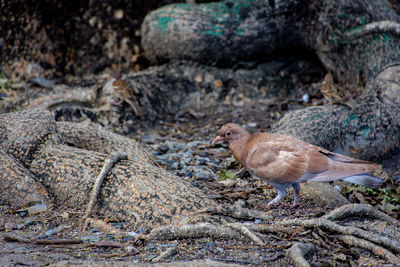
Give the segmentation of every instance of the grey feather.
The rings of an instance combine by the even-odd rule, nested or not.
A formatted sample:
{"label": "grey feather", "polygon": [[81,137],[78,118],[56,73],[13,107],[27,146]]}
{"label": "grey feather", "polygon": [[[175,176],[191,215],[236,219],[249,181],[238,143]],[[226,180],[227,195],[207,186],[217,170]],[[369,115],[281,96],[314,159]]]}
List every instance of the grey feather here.
{"label": "grey feather", "polygon": [[358,174],[360,175],[355,175],[344,178],[342,180],[349,182],[354,184],[361,185],[372,188],[377,188],[381,186],[384,180],[383,179],[370,174]]}

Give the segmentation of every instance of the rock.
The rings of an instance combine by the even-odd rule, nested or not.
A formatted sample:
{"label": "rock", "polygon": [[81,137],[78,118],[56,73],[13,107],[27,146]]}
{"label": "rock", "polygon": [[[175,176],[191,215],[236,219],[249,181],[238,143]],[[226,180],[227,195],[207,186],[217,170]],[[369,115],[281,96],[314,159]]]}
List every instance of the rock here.
{"label": "rock", "polygon": [[333,208],[341,206],[349,203],[349,201],[334,188],[326,183],[301,183],[301,190],[312,198],[318,206]]}

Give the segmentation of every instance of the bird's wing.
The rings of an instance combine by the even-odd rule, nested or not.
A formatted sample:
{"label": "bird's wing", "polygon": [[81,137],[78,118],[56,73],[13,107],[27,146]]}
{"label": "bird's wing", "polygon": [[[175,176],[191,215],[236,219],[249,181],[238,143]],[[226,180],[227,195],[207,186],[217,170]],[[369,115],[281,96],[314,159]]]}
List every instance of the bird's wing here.
{"label": "bird's wing", "polygon": [[[322,172],[316,173],[310,173],[305,175],[300,179],[301,181],[318,182],[323,182],[337,180],[347,177],[356,175],[367,174],[375,171],[380,168],[379,164],[372,162],[360,160],[349,157],[343,155],[337,154],[331,152],[321,151],[330,161],[330,166],[328,170]],[[363,184],[359,182],[355,184]],[[368,179],[363,179],[367,182]],[[364,184],[366,185],[369,183]]]}
{"label": "bird's wing", "polygon": [[302,146],[297,139],[286,137],[281,138],[275,138],[271,140],[263,140],[259,138],[251,143],[246,159],[246,166],[250,172],[264,179],[278,183],[297,182],[305,173],[318,173],[328,170],[330,165],[330,160],[323,154],[309,146]]}
{"label": "bird's wing", "polygon": [[330,159],[337,162],[349,163],[358,164],[365,164],[373,166],[379,166],[379,164],[373,162],[362,160],[357,159],[353,158],[343,155],[334,153],[324,149],[320,149],[322,150],[320,152]]}

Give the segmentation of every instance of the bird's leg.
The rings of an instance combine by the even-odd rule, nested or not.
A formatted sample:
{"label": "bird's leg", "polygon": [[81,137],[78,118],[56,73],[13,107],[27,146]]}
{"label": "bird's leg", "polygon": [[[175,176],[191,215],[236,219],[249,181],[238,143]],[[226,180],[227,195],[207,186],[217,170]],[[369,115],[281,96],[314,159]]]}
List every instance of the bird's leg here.
{"label": "bird's leg", "polygon": [[299,205],[299,201],[300,187],[299,183],[295,183],[291,186],[293,186],[294,196],[294,201],[292,206],[295,207]]}
{"label": "bird's leg", "polygon": [[279,202],[285,195],[286,194],[286,190],[287,186],[282,186],[284,187],[274,187],[277,189],[278,195],[272,200],[267,204],[267,207],[269,207],[274,204]]}

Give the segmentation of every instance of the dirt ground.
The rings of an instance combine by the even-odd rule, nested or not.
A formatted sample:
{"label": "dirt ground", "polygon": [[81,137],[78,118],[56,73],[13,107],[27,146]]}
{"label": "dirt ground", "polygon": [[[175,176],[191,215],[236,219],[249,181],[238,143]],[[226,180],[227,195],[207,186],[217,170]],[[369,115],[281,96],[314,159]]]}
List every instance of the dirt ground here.
{"label": "dirt ground", "polygon": [[[312,239],[320,247],[310,260],[316,266],[344,266],[370,263],[371,253],[361,249],[343,246],[335,236],[321,231],[298,231],[295,226],[293,232],[268,233],[261,235],[267,245],[260,246],[245,238],[235,239],[222,239],[204,238],[145,242],[139,238],[142,229],[127,229],[117,234],[106,233],[101,227],[90,226],[87,232],[79,232],[81,212],[60,207],[50,207],[47,211],[32,215],[26,210],[15,210],[11,207],[0,206],[0,261],[2,266],[45,266],[49,265],[64,266],[84,265],[97,266],[145,266],[151,264],[169,266],[182,264],[182,266],[219,266],[223,264],[240,265],[291,266],[285,254],[288,248],[295,242],[308,243]],[[275,194],[275,190],[261,181],[249,178],[247,174],[240,171],[239,166],[235,163],[226,145],[211,146],[210,142],[215,136],[220,125],[230,121],[239,122],[251,131],[267,131],[270,125],[291,109],[301,108],[312,103],[323,104],[320,94],[310,87],[308,91],[300,91],[283,101],[268,101],[245,99],[234,104],[224,103],[202,112],[187,112],[178,117],[167,118],[151,129],[134,133],[130,136],[147,145],[157,163],[162,167],[186,180],[220,204],[263,211],[277,219],[288,218],[312,219],[327,214],[331,210],[316,203],[305,194],[301,194],[302,205],[293,209],[284,203],[272,209],[266,209],[265,205]],[[351,201],[369,203],[379,206],[384,210],[382,192],[373,193],[356,189],[344,191]],[[166,250],[173,251],[172,255],[156,263],[157,257]],[[108,224],[118,229],[123,227],[123,222],[110,222]],[[305,104],[302,97],[306,93],[314,100]],[[400,174],[400,170],[392,168],[390,171],[393,178]],[[283,200],[287,203],[292,202],[292,191]],[[375,266],[383,264],[382,260],[373,256]],[[261,224],[261,219],[247,222],[253,224]]]}
{"label": "dirt ground", "polygon": [[[113,229],[123,229],[118,233],[109,233],[102,223],[90,226],[86,232],[80,232],[82,211],[52,206],[41,212],[35,213],[28,209],[17,210],[0,202],[0,266],[146,266],[152,264],[158,266],[293,266],[286,256],[287,251],[295,242],[314,243],[318,249],[308,260],[314,266],[393,266],[366,250],[344,245],[337,235],[320,230],[306,230],[294,227],[289,231],[263,233],[259,235],[267,245],[260,246],[246,238],[230,239],[201,238],[146,242],[139,237],[146,232],[141,229],[124,229],[124,222],[106,221]],[[10,40],[5,39],[2,51],[0,74],[0,102],[10,94],[35,98],[37,83],[51,82],[60,83],[83,83],[85,79],[98,79],[104,71],[108,80],[113,76],[112,64],[117,65],[124,71],[145,69],[149,64],[142,54],[138,32],[141,21],[147,12],[161,5],[175,1],[144,1],[137,6],[139,2],[131,1],[84,1],[78,5],[51,0],[32,5],[25,5],[26,1],[9,1],[13,5],[0,4],[4,11],[0,25],[1,37],[6,36],[9,27],[15,27]],[[294,92],[281,99],[251,99],[244,97],[238,101],[230,102],[226,101],[203,110],[189,110],[177,115],[168,115],[153,127],[128,133],[122,128],[111,129],[145,144],[158,165],[192,184],[219,204],[261,211],[277,220],[286,219],[312,219],[326,214],[332,209],[321,206],[303,192],[300,197],[301,207],[292,208],[284,204],[293,201],[290,189],[282,204],[269,210],[264,205],[277,194],[274,189],[261,181],[250,178],[233,159],[226,145],[210,146],[221,124],[233,121],[244,126],[251,132],[266,131],[288,111],[312,105],[328,104],[319,91],[319,85],[296,88]],[[371,190],[361,187],[339,185],[343,194],[350,202],[370,204],[399,220],[400,206],[400,168],[395,162],[400,162],[400,150],[394,160],[382,159],[382,163],[392,179],[384,184],[383,189]],[[371,227],[360,217],[356,223],[363,229]],[[14,111],[16,107],[2,104],[2,112]],[[240,222],[252,224],[264,224],[260,219]],[[165,251],[171,251],[171,255],[162,259],[157,258]],[[34,25],[39,25],[36,32],[31,29]],[[124,103],[123,109],[129,109],[129,105]],[[80,8],[89,2],[88,8]],[[315,78],[322,81],[323,76]],[[20,81],[8,83],[13,79]],[[32,69],[30,73],[25,70]]]}

